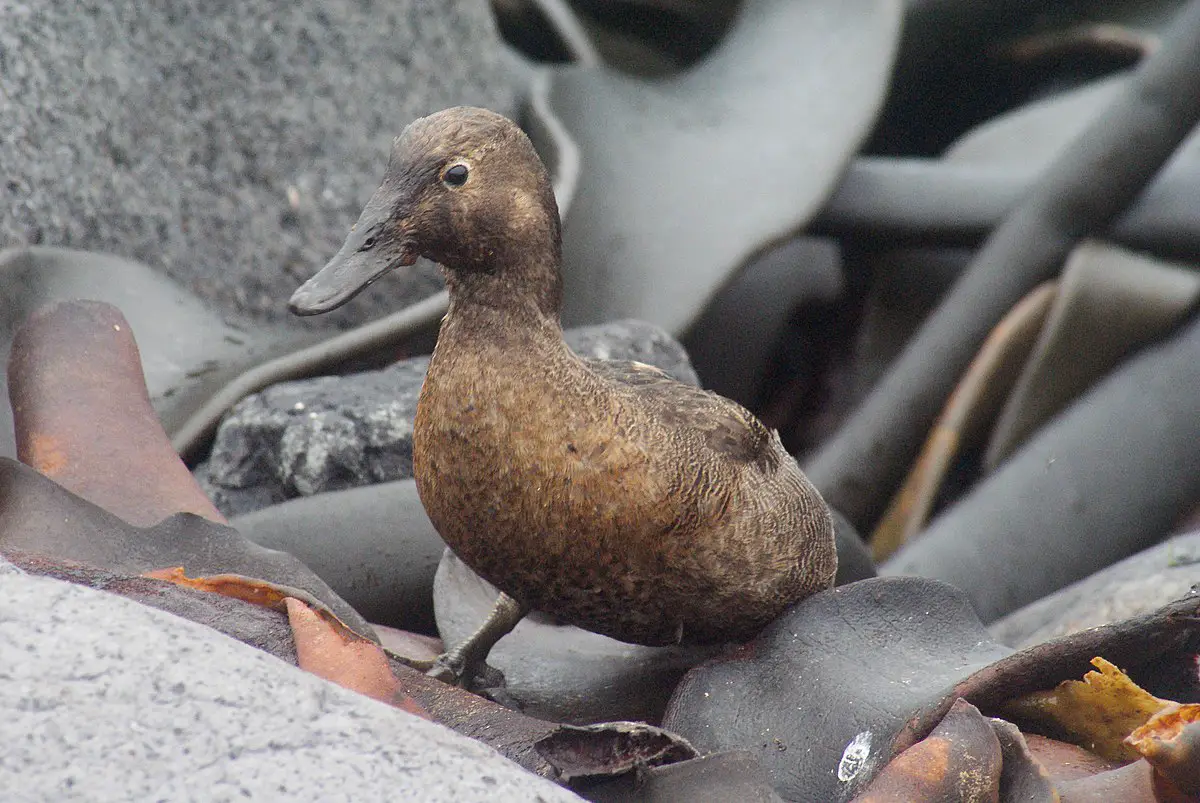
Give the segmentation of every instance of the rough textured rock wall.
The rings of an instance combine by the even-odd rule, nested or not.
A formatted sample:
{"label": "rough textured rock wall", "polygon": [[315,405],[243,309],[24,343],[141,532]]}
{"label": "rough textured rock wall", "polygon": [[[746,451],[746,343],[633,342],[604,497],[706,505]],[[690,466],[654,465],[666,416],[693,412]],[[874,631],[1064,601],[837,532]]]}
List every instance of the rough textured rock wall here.
{"label": "rough textured rock wall", "polygon": [[[382,174],[391,140],[412,118],[455,104],[483,105],[511,115],[515,108],[515,78],[485,0],[302,0],[282,3],[275,0],[57,3],[39,0],[0,5],[0,247],[42,243],[123,254],[163,270],[217,307],[270,319],[287,317],[284,303],[293,289],[334,253]],[[405,286],[383,281],[347,310],[314,325],[353,323],[436,288],[439,279],[429,265]]]}

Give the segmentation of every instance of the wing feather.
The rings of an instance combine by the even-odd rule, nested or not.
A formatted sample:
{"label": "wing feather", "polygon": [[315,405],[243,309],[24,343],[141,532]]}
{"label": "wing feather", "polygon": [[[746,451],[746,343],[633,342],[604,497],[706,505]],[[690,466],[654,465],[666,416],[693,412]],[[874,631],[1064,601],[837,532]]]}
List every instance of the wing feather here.
{"label": "wing feather", "polygon": [[636,390],[641,397],[658,408],[659,418],[666,425],[695,430],[703,435],[704,441],[716,456],[734,462],[758,465],[766,470],[778,465],[779,451],[776,447],[778,436],[767,428],[751,413],[740,405],[716,394],[678,381],[659,369],[641,362],[586,359],[589,368],[598,375],[610,381]]}

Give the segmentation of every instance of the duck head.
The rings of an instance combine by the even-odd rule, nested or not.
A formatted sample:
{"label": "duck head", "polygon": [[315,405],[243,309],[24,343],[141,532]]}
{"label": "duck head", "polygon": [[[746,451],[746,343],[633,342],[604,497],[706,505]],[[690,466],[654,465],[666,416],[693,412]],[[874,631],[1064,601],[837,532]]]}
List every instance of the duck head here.
{"label": "duck head", "polygon": [[552,271],[553,277],[540,276],[541,287],[525,287],[547,297],[541,301],[557,310],[560,224],[551,184],[545,169],[526,135],[506,117],[483,109],[459,106],[413,121],[394,142],[386,174],[342,246],[326,266],[294,292],[288,307],[297,315],[314,315],[333,310],[394,268],[412,265],[420,255],[443,265],[451,293],[540,281],[533,273]]}

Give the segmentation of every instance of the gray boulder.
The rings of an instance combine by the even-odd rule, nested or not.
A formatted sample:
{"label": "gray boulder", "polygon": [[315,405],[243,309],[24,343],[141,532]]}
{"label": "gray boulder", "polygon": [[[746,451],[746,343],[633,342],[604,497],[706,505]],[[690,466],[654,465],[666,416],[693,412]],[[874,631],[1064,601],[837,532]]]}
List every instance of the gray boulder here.
{"label": "gray boulder", "polygon": [[[341,377],[327,377],[282,383],[242,400],[219,427],[209,459],[196,470],[197,479],[218,508],[227,515],[242,514],[297,497],[412,477],[412,426],[419,390],[428,366],[428,357],[407,359],[385,369]],[[663,330],[651,324],[637,321],[621,321],[567,331],[565,340],[581,356],[608,359],[636,360],[657,366],[681,381],[699,384],[683,347]]]}
{"label": "gray boulder", "polygon": [[[298,0],[282,4],[273,0],[61,3],[50,0],[0,4],[0,192],[0,246],[43,244],[117,253],[152,265],[225,312],[243,310],[264,318],[288,318],[283,301],[337,249],[383,172],[391,139],[415,117],[455,104],[480,105],[513,115],[519,71],[501,43],[485,0]],[[439,279],[429,264],[405,285],[396,276],[363,294],[363,299],[315,325],[357,322],[395,305],[397,295],[412,299],[437,288]]]}
{"label": "gray boulder", "polygon": [[467,803],[471,801],[573,801],[577,796],[512,764],[489,747],[430,722],[332,684],[205,627],[119,597],[47,578],[24,575],[0,558],[0,665],[5,668],[0,690],[0,783],[5,801],[148,800],[190,801],[265,800],[319,801],[420,800],[430,803]]}

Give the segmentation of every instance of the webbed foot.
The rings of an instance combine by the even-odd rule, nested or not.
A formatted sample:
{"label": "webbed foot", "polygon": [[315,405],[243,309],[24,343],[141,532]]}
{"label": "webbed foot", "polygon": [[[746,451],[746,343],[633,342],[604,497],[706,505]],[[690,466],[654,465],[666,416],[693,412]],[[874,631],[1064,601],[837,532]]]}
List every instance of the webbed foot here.
{"label": "webbed foot", "polygon": [[503,688],[503,674],[486,664],[486,659],[492,648],[503,636],[508,635],[529,609],[502,591],[486,621],[469,638],[420,667],[414,661],[413,666],[424,671],[426,675],[450,684],[473,690]]}

